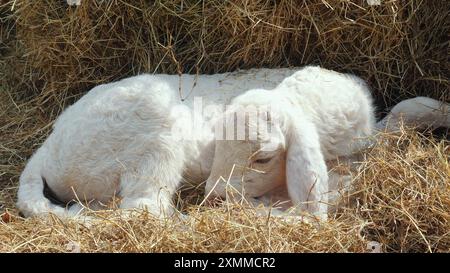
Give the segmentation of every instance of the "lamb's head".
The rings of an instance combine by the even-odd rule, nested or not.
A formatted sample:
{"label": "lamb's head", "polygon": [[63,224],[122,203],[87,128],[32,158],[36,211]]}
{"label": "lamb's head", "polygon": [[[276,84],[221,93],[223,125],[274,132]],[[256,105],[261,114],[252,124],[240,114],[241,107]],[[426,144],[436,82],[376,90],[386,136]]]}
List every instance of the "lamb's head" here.
{"label": "lamb's head", "polygon": [[233,193],[236,198],[242,194],[247,197],[258,197],[285,183],[286,142],[282,127],[279,121],[277,105],[272,91],[262,90],[251,90],[235,99],[215,128],[223,128],[223,138],[218,137],[215,142],[215,154],[210,175],[206,184],[206,193],[211,198],[217,197],[226,198],[228,194]]}
{"label": "lamb's head", "polygon": [[279,90],[270,91],[264,90],[251,90],[236,98],[229,109],[224,115],[222,126],[225,130],[226,138],[215,140],[215,153],[209,178],[206,183],[206,195],[211,199],[215,197],[228,198],[230,192],[236,197],[256,198],[264,195],[274,189],[285,184],[292,202],[301,208],[313,213],[326,211],[328,184],[328,177],[326,165],[320,147],[320,142],[316,127],[300,107],[295,107],[290,98]]}

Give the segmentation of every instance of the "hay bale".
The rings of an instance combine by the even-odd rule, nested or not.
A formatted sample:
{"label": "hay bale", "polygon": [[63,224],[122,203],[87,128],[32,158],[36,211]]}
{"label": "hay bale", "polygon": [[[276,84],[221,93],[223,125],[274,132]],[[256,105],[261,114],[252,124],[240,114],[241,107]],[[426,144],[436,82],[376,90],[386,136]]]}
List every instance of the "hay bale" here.
{"label": "hay bale", "polygon": [[121,1],[84,1],[79,7],[70,7],[63,1],[34,1],[16,0],[14,8],[18,37],[22,44],[29,73],[22,77],[35,82],[30,85],[37,89],[29,94],[39,94],[45,97],[63,97],[82,94],[95,85],[143,72],[192,73],[215,73],[235,70],[239,68],[297,66],[314,63],[343,72],[352,72],[363,77],[370,82],[380,106],[386,106],[415,95],[423,95],[444,100],[450,100],[448,92],[449,84],[450,66],[447,59],[450,1],[437,1],[410,0],[400,1],[384,1],[378,6],[370,6],[364,1],[353,1],[341,0],[296,2],[255,0],[249,1],[150,1],[139,0],[131,4]]}

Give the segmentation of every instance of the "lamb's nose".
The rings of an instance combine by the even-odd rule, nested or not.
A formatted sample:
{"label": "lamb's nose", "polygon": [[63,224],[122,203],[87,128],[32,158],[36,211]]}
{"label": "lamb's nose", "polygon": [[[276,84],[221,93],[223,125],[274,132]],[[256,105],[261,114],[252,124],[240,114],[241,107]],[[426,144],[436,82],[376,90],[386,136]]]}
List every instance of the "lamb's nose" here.
{"label": "lamb's nose", "polygon": [[207,206],[214,207],[218,206],[225,200],[220,196],[218,195],[213,192],[207,193],[209,192],[206,192],[205,199],[205,203]]}

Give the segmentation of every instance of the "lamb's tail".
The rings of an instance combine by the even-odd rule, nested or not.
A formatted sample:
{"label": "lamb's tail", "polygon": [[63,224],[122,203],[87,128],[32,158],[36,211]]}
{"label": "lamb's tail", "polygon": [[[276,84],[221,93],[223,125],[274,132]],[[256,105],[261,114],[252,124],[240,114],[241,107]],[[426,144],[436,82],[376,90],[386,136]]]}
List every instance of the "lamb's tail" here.
{"label": "lamb's tail", "polygon": [[25,217],[35,216],[36,215],[40,216],[52,213],[59,217],[63,217],[67,215],[67,211],[65,208],[52,203],[44,194],[44,181],[41,175],[42,164],[45,153],[45,147],[41,147],[33,156],[29,161],[21,175],[20,180],[18,194],[18,199],[16,205],[17,207]]}
{"label": "lamb's tail", "polygon": [[435,129],[441,127],[450,128],[450,104],[425,97],[415,97],[415,98],[404,100],[394,106],[385,118],[378,122],[372,132],[372,136],[370,137],[357,140],[352,143],[352,150],[354,154],[368,148],[373,147],[378,141],[378,136],[380,132],[394,132],[399,131],[402,125],[411,126],[421,130],[428,129]]}
{"label": "lamb's tail", "polygon": [[450,104],[425,97],[416,97],[414,98],[405,100],[395,105],[387,116],[376,125],[376,129],[382,131],[395,131],[400,128],[402,123],[408,126],[414,126],[419,129],[435,129],[441,127],[445,127],[450,128]]}

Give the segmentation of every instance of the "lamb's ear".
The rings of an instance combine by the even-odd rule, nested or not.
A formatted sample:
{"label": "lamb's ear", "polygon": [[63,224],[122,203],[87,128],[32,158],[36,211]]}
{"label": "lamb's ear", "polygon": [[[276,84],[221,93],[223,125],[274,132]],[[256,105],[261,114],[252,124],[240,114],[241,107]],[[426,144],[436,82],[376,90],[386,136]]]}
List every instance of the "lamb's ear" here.
{"label": "lamb's ear", "polygon": [[305,118],[300,117],[296,115],[293,119],[287,120],[285,125],[287,145],[286,175],[287,181],[287,187],[289,195],[294,204],[311,213],[326,218],[327,208],[328,176],[326,164],[321,151],[319,136],[315,127],[312,123]]}

